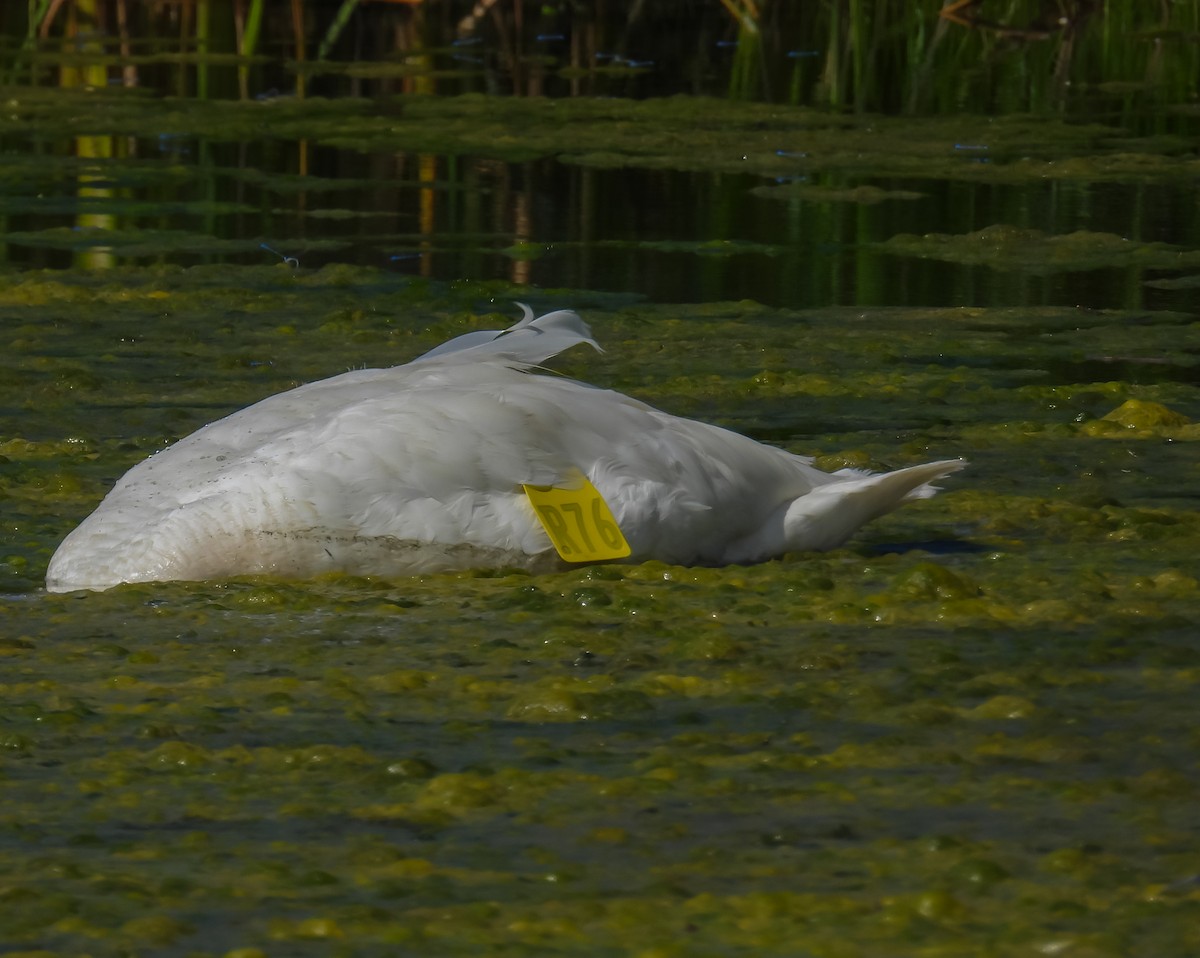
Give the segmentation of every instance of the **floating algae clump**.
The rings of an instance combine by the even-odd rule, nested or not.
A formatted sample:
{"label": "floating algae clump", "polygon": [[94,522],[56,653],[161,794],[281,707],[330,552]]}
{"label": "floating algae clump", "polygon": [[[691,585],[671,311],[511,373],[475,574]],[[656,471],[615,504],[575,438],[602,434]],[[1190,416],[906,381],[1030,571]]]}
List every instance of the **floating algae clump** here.
{"label": "floating algae clump", "polygon": [[1103,417],[1103,419],[1119,423],[1127,428],[1138,429],[1177,428],[1190,424],[1190,419],[1158,403],[1135,399],[1131,399]]}
{"label": "floating algae clump", "polygon": [[1081,430],[1085,435],[1096,437],[1128,437],[1131,433],[1136,436],[1158,436],[1174,439],[1200,439],[1200,428],[1185,416],[1159,403],[1137,399],[1130,399],[1098,420],[1093,420],[1082,425]]}
{"label": "floating algae clump", "polygon": [[1159,242],[1137,242],[1115,234],[1080,230],[1066,235],[1053,235],[1037,229],[1021,228],[1005,224],[995,224],[964,234],[929,233],[924,235],[898,234],[879,245],[888,252],[963,264],[987,266],[1000,271],[1021,271],[1036,274],[1137,266],[1144,269],[1187,269],[1200,264],[1200,252]]}

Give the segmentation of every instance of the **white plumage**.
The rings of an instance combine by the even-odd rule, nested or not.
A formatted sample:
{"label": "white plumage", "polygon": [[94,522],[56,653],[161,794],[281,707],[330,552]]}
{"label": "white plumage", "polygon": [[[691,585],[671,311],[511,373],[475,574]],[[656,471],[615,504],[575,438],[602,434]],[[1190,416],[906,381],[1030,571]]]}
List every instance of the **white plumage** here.
{"label": "white plumage", "polygon": [[752,563],[790,551],[833,549],[863,524],[908,500],[934,494],[929,483],[965,465],[959,460],[930,463],[879,475],[819,471],[808,460],[711,425],[672,416],[618,393],[531,371],[537,364],[580,342],[598,348],[581,318],[562,310],[537,318],[524,306],[525,318],[509,329],[461,335],[402,367],[353,371],[276,395],[209,425],[131,469],[55,553],[47,573],[47,590],[105,589],[124,582],[214,579],[257,572],[299,577],[334,571],[393,576],[494,565],[548,570],[562,565],[522,486],[565,486],[582,471],[606,502],[631,549],[630,561],[656,559],[679,564]]}

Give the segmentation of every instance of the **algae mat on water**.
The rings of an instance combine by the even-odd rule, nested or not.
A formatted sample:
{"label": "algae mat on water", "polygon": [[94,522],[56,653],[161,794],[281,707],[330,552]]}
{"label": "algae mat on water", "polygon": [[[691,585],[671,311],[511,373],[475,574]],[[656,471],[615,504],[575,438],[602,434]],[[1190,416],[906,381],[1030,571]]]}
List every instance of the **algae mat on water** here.
{"label": "algae mat on water", "polygon": [[[464,282],[447,287],[344,266],[311,273],[279,267],[8,275],[1,290],[0,459],[4,533],[0,588],[0,944],[6,952],[46,955],[816,955],[1191,955],[1200,950],[1197,608],[1197,395],[1192,316],[1049,309],[781,311],[748,302],[669,307],[613,296]],[[279,389],[365,363],[401,362],[454,333],[507,321],[513,299],[582,308],[608,353],[564,357],[563,371],[820,456],[822,465],[898,466],[933,456],[968,456],[973,467],[939,496],[877,522],[845,549],[741,569],[595,566],[537,578],[500,571],[390,581],[343,578],[134,586],[99,594],[46,595],[38,586],[52,547],[128,465],[204,422]]]}
{"label": "algae mat on water", "polygon": [[[66,161],[43,149],[38,158],[68,168],[111,168],[119,186],[142,177],[156,182],[180,174],[192,141],[275,144],[304,141],[360,152],[476,156],[520,163],[550,156],[586,166],[742,173],[785,180],[827,173],[1002,183],[1062,180],[1190,183],[1200,169],[1182,112],[1173,117],[1184,132],[1139,136],[1118,127],[1041,115],[894,117],[869,114],[853,116],[797,107],[688,96],[647,99],[460,96],[456,97],[398,96],[376,99],[279,98],[266,101],[214,101],[150,96],[145,91],[0,87],[0,136],[31,140],[42,145],[82,136],[143,139],[142,162],[114,167],[112,151]],[[54,168],[29,174],[12,155],[0,169],[0,180],[44,180]],[[291,178],[310,190],[321,181]],[[272,186],[287,187],[288,177],[273,177]]]}

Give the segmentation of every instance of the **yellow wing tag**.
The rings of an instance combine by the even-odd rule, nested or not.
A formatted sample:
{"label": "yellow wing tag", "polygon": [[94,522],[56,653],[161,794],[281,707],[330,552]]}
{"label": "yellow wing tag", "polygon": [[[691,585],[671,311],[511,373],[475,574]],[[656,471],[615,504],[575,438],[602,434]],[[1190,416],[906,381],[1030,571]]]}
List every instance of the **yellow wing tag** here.
{"label": "yellow wing tag", "polygon": [[606,503],[592,483],[580,473],[569,487],[522,485],[533,508],[559,555],[568,562],[602,561],[623,558],[631,555],[631,549]]}

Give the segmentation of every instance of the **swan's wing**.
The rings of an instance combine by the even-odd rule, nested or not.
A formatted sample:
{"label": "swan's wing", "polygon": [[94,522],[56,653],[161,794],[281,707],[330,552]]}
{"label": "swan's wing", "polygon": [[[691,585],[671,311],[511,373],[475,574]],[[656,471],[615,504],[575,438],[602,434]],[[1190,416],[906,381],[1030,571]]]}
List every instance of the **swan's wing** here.
{"label": "swan's wing", "polygon": [[[528,306],[521,304],[525,317],[505,331],[477,331],[452,339],[406,364],[391,367],[354,370],[273,395],[197,430],[176,445],[190,450],[194,461],[190,472],[180,470],[178,449],[171,447],[171,469],[194,484],[204,480],[203,462],[218,466],[233,456],[245,455],[278,437],[297,429],[310,428],[314,418],[337,415],[341,410],[382,400],[387,404],[417,388],[460,388],[467,385],[482,386],[509,378],[504,368],[534,366],[582,342],[599,350],[586,323],[573,311],[556,311],[535,319]],[[479,369],[467,374],[464,365],[478,365]],[[163,452],[154,457],[161,464]]]}
{"label": "swan's wing", "polygon": [[450,340],[419,356],[409,364],[426,363],[435,359],[444,362],[472,362],[491,359],[500,359],[530,366],[539,364],[575,345],[586,343],[598,351],[602,351],[591,335],[590,327],[572,310],[555,311],[536,318],[527,304],[519,303],[524,315],[520,321],[504,330],[484,330],[468,333]]}

